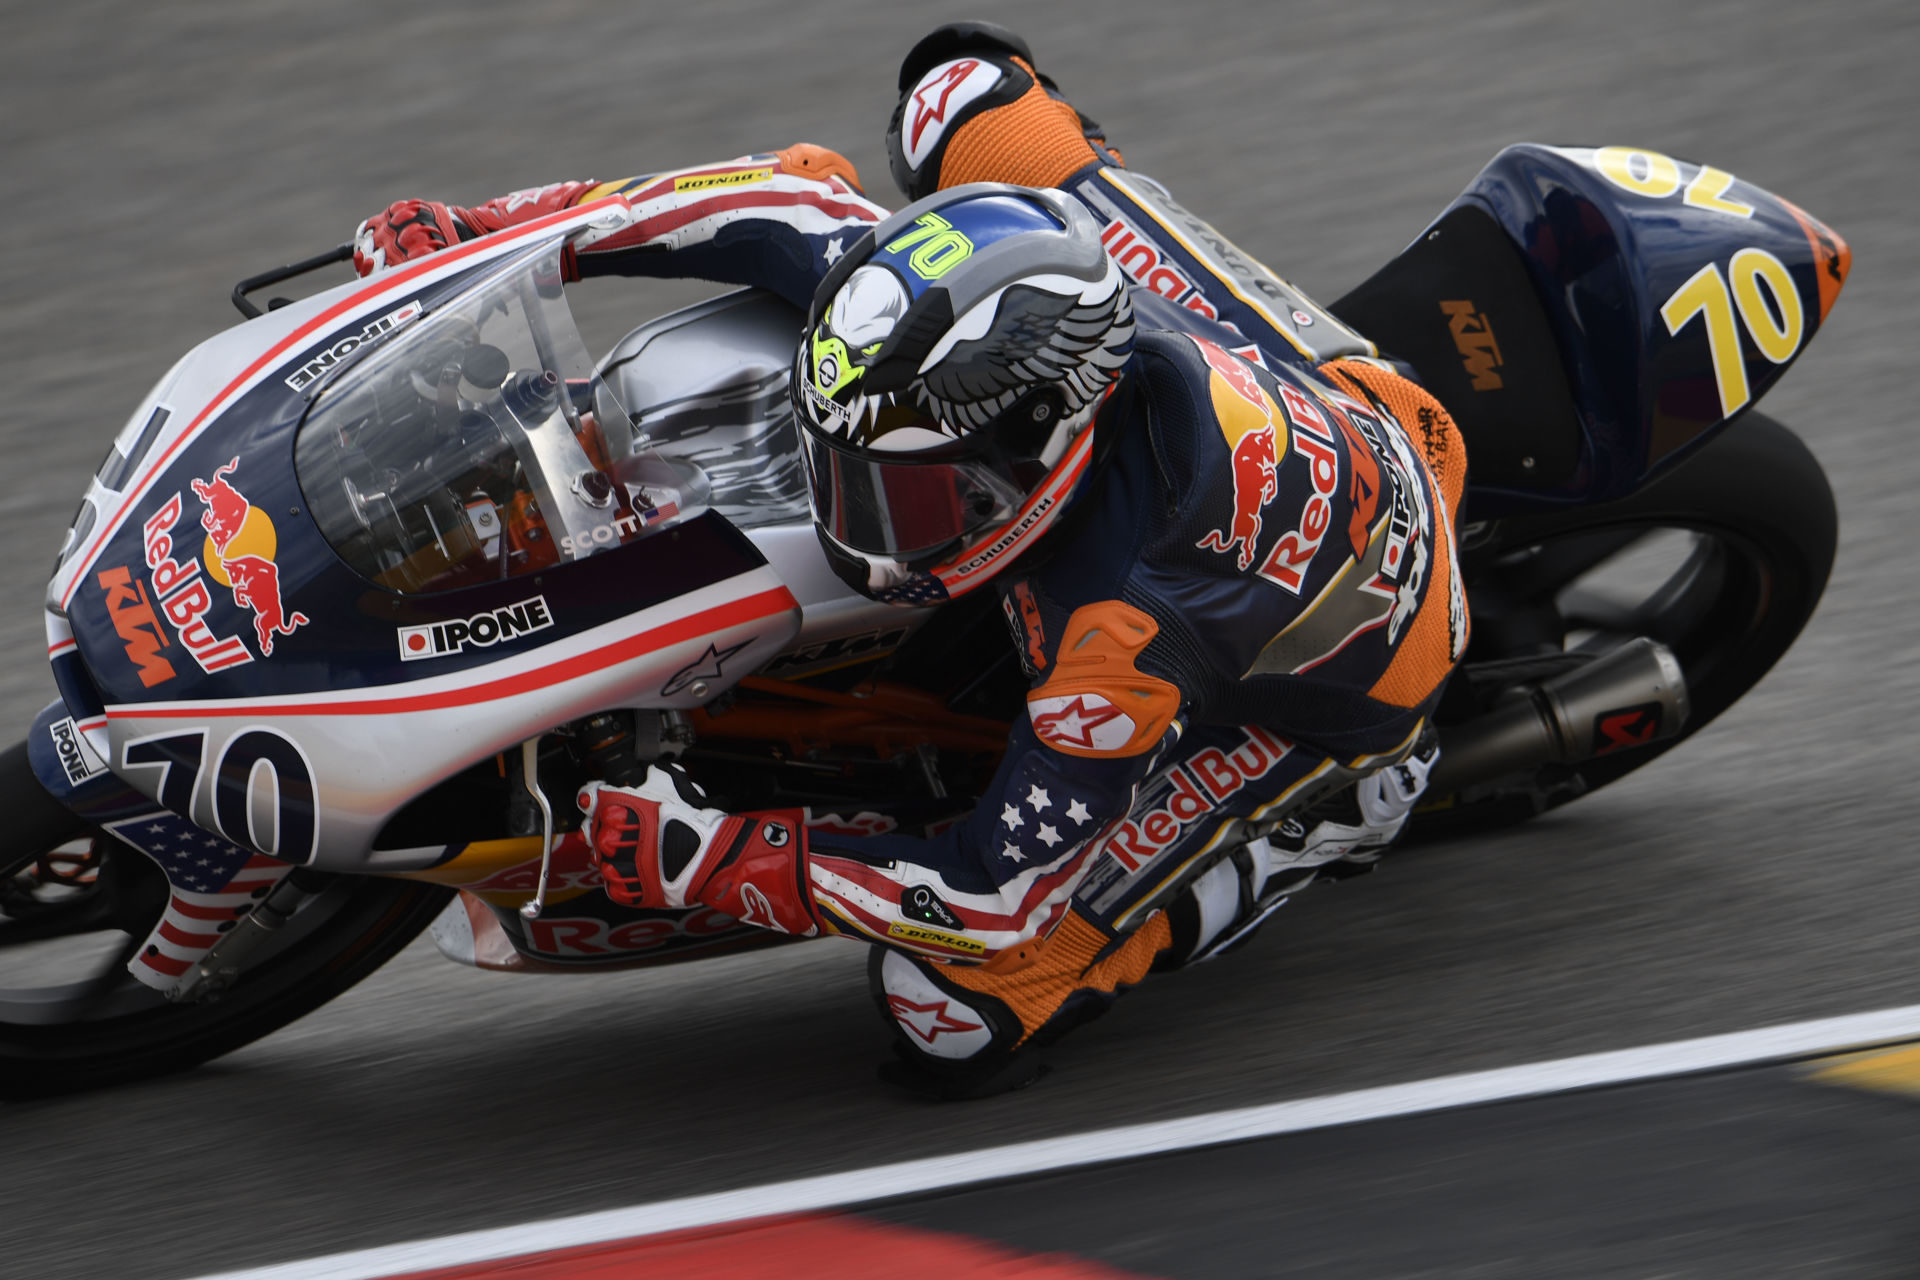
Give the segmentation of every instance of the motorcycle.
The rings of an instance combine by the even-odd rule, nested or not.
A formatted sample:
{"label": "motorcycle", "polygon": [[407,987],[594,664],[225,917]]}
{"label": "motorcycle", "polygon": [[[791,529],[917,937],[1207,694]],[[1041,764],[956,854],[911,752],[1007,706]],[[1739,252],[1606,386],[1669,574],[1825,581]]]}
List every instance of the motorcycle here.
{"label": "motorcycle", "polygon": [[[88,1087],[197,1065],[297,1019],[371,973],[426,929],[451,959],[503,972],[568,972],[694,960],[786,940],[714,912],[629,910],[598,891],[569,798],[588,777],[627,778],[674,759],[726,809],[805,807],[810,827],[852,834],[933,829],[962,817],[993,771],[1026,688],[992,592],[933,608],[883,606],[851,594],[827,567],[814,536],[786,384],[802,316],[774,295],[741,290],[648,321],[594,362],[567,312],[560,262],[570,238],[631,216],[617,195],[262,311],[251,294],[347,259],[345,248],[244,280],[232,293],[244,322],[190,350],[133,412],[90,484],[47,590],[47,645],[60,696],[0,762],[9,829],[0,856],[0,1097]],[[1747,693],[1794,641],[1817,605],[1835,553],[1835,504],[1819,465],[1792,432],[1753,409],[1827,317],[1851,266],[1845,242],[1796,206],[1721,170],[1638,149],[1507,148],[1406,251],[1326,310],[1413,368],[1457,419],[1472,465],[1458,536],[1473,639],[1434,716],[1444,750],[1413,837],[1481,831],[1566,804],[1652,762]],[[1143,784],[1135,812],[1150,811],[1170,782]],[[1199,861],[1167,878],[1169,895],[1209,868]],[[1254,270],[1251,287],[1286,301],[1285,285]]]}

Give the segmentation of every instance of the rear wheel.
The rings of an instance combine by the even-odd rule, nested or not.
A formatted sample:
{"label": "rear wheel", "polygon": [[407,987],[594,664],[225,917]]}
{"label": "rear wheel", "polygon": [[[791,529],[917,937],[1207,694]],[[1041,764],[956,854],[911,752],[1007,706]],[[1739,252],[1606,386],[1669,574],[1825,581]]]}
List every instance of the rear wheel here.
{"label": "rear wheel", "polygon": [[1686,677],[1691,712],[1680,736],[1571,765],[1549,764],[1503,778],[1479,779],[1433,799],[1413,823],[1418,836],[1451,835],[1505,825],[1579,798],[1641,767],[1700,729],[1749,691],[1790,647],[1814,612],[1829,575],[1838,533],[1832,492],[1816,459],[1791,430],[1751,412],[1646,489],[1614,504],[1498,521],[1462,558],[1473,628],[1472,645],[1436,716],[1444,749],[1446,726],[1478,715],[1519,684],[1536,683],[1642,635],[1672,649]]}
{"label": "rear wheel", "polygon": [[175,1005],[134,979],[125,969],[168,905],[168,887],[158,867],[143,854],[89,828],[50,797],[31,772],[24,744],[0,754],[0,814],[6,815],[8,833],[0,839],[0,1097],[18,1097],[85,1088],[184,1069],[233,1050],[298,1019],[366,977],[410,942],[444,905],[450,891],[435,886],[360,877],[332,877],[301,905],[273,942],[217,1000]]}

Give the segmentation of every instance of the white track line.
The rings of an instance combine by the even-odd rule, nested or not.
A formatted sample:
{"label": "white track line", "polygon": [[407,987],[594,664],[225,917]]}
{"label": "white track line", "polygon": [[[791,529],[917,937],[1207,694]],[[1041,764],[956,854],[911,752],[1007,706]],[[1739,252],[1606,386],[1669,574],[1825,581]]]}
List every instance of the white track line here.
{"label": "white track line", "polygon": [[1920,1037],[1920,1006],[1909,1006],[1413,1082],[1034,1141],[534,1223],[465,1233],[202,1278],[206,1280],[364,1280],[781,1214],[825,1209],[1071,1168],[1358,1122],[1794,1059]]}

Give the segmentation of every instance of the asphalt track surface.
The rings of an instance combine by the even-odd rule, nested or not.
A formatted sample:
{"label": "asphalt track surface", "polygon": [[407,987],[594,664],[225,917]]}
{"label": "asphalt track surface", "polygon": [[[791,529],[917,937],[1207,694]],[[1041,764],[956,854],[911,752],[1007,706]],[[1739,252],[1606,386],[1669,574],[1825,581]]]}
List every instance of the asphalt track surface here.
{"label": "asphalt track surface", "polygon": [[[0,113],[7,236],[0,243],[0,521],[13,553],[0,568],[0,640],[20,659],[0,674],[0,704],[19,725],[52,693],[40,659],[42,578],[89,472],[140,395],[188,345],[235,320],[224,295],[239,276],[339,242],[360,217],[404,194],[466,202],[551,178],[624,174],[813,139],[848,152],[879,196],[887,185],[881,138],[899,56],[928,25],[970,12],[1021,27],[1050,71],[1143,170],[1312,294],[1333,299],[1399,249],[1506,142],[1627,143],[1708,161],[1803,204],[1850,241],[1855,273],[1831,320],[1764,408],[1801,431],[1832,476],[1842,515],[1841,554],[1824,605],[1799,645],[1749,699],[1651,770],[1523,830],[1412,854],[1379,875],[1308,894],[1238,958],[1151,984],[1069,1044],[1043,1086],[992,1103],[935,1109],[886,1092],[872,1076],[885,1044],[850,943],[593,979],[506,979],[446,966],[426,943],[306,1022],[195,1073],[137,1088],[0,1110],[0,1271],[44,1277],[186,1275],[1122,1123],[1920,1001],[1920,879],[1911,868],[1920,607],[1910,403],[1920,258],[1912,236],[1920,11],[1909,3],[1328,6],[1120,1],[1101,6],[709,3],[303,4],[0,5]],[[652,310],[703,291],[600,284],[578,299],[588,336],[604,344]],[[1495,1274],[1471,1250],[1422,1256],[1406,1270],[1431,1275]],[[1567,1228],[1606,1236],[1612,1210],[1601,1199]],[[1484,1159],[1511,1158],[1491,1126]]]}

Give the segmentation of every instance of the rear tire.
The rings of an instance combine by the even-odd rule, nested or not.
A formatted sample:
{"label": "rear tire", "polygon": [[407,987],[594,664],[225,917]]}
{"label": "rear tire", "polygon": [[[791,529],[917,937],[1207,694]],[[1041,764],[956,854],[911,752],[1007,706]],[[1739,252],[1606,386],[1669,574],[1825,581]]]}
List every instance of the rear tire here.
{"label": "rear tire", "polygon": [[[1792,431],[1766,416],[1750,412],[1648,487],[1616,503],[1498,521],[1488,542],[1462,555],[1474,632],[1466,664],[1538,656],[1593,628],[1564,598],[1570,584],[1593,567],[1597,550],[1657,531],[1682,530],[1696,535],[1694,554],[1681,571],[1651,589],[1641,604],[1600,626],[1600,634],[1648,634],[1674,650],[1685,674],[1691,711],[1680,736],[1573,765],[1545,765],[1529,773],[1481,781],[1430,801],[1410,826],[1416,837],[1452,836],[1509,825],[1591,793],[1648,763],[1701,729],[1753,688],[1789,648],[1812,616],[1828,579],[1838,537],[1833,493],[1817,460]],[[1444,749],[1446,724],[1480,709],[1451,689],[1437,717]]]}

